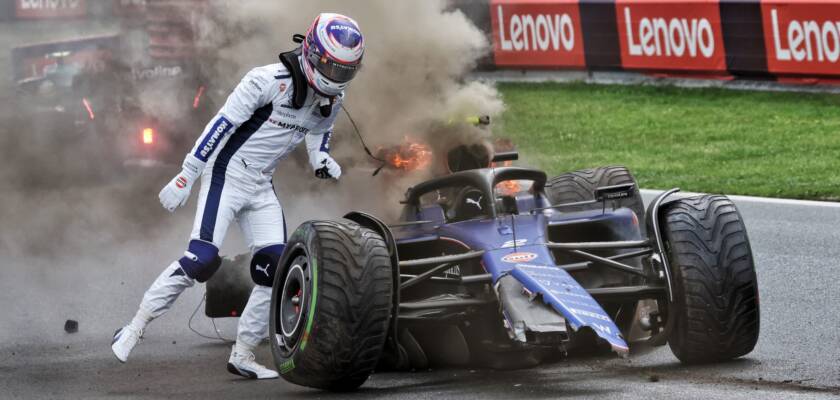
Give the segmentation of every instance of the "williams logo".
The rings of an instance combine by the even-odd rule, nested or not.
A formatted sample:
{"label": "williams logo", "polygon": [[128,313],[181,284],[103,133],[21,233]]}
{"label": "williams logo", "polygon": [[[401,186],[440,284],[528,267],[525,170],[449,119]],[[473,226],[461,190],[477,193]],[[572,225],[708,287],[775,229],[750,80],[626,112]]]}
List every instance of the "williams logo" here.
{"label": "williams logo", "polygon": [[537,258],[538,256],[537,254],[528,252],[515,252],[502,257],[501,261],[508,263],[522,263],[531,261]]}

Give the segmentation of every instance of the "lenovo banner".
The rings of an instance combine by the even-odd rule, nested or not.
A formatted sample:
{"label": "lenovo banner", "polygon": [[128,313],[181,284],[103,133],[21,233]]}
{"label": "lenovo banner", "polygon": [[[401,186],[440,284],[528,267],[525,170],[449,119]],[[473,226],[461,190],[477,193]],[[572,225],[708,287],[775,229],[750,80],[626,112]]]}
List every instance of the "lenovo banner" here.
{"label": "lenovo banner", "polygon": [[714,71],[725,71],[727,66],[718,3],[714,1],[695,0],[684,1],[636,0],[616,0],[616,15],[620,44],[622,64],[625,68],[634,69]]}
{"label": "lenovo banner", "polygon": [[490,5],[495,64],[499,66],[575,67],[585,67],[583,40],[578,3],[576,0],[492,0]]}
{"label": "lenovo banner", "polygon": [[87,11],[85,0],[16,0],[16,17],[23,19],[47,19],[58,18],[77,17],[86,15]]}
{"label": "lenovo banner", "polygon": [[840,74],[840,2],[830,1],[798,1],[792,0],[780,1],[772,0],[762,2],[761,6],[768,68],[770,72],[784,74],[805,74],[836,75]]}

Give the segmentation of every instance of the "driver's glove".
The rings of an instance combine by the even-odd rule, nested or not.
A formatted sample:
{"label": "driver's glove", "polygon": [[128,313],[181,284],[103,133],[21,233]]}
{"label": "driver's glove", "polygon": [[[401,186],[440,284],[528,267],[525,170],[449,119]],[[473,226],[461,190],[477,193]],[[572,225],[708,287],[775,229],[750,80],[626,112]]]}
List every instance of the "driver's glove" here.
{"label": "driver's glove", "polygon": [[163,188],[159,194],[160,201],[164,208],[171,212],[175,212],[175,209],[186,204],[190,194],[191,188],[201,175],[206,164],[191,154],[188,154],[182,165],[182,171],[177,175]]}
{"label": "driver's glove", "polygon": [[333,178],[337,180],[341,175],[341,169],[338,164],[327,152],[319,151],[312,157],[311,162],[313,168],[315,172],[315,176],[321,179]]}

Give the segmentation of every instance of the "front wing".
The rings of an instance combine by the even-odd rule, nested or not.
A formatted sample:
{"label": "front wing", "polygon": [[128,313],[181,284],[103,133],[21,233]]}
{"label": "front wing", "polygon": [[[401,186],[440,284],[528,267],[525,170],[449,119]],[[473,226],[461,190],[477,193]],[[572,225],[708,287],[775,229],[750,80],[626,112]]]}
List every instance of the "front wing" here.
{"label": "front wing", "polygon": [[572,328],[576,331],[583,327],[589,327],[601,338],[609,343],[614,351],[620,355],[625,356],[630,351],[618,328],[596,300],[572,277],[564,270],[558,267],[526,264],[518,264],[507,273],[515,278],[533,295],[539,294],[543,301],[565,317]]}

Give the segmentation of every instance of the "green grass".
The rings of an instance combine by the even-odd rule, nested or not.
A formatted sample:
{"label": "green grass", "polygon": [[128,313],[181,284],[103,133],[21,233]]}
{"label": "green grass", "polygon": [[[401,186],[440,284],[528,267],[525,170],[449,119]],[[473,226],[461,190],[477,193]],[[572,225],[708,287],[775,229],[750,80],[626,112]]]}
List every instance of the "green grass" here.
{"label": "green grass", "polygon": [[498,85],[508,107],[503,117],[498,135],[514,139],[525,163],[545,169],[551,175],[582,168],[614,164],[629,166],[643,188],[661,188],[679,187],[688,191],[809,199],[840,200],[840,95],[743,91],[723,89],[692,89],[656,86],[622,86],[618,85],[505,83]]}

